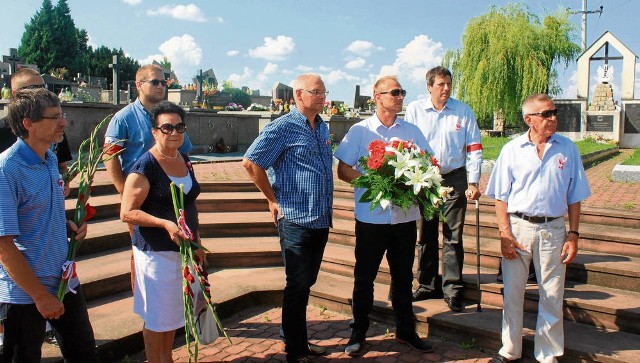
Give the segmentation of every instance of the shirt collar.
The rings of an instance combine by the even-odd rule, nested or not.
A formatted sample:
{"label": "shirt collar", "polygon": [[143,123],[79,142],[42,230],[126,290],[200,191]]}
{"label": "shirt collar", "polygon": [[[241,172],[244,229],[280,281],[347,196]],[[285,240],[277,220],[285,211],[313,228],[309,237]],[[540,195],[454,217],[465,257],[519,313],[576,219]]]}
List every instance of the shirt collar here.
{"label": "shirt collar", "polygon": [[136,98],[136,101],[133,103],[134,107],[139,108],[137,109],[141,112],[143,112],[146,114],[150,117],[150,115],[149,111],[146,110],[142,104],[139,98]]}
{"label": "shirt collar", "polygon": [[[31,149],[31,147],[26,144],[22,138],[18,138],[16,142],[16,151],[19,156],[26,162],[27,166],[31,166],[45,162]],[[46,155],[47,159],[51,157],[50,153],[53,153],[49,150],[47,150]]]}
{"label": "shirt collar", "polygon": [[[430,93],[426,98],[425,101],[425,110],[430,110],[430,109],[437,112],[442,112],[437,110],[433,104]],[[452,99],[450,96],[443,108],[443,110],[448,108],[452,108]]]}
{"label": "shirt collar", "polygon": [[[520,146],[524,146],[529,144],[533,145],[533,144],[529,139],[529,130],[525,132],[517,138],[518,142]],[[556,143],[560,143],[561,139],[557,137],[557,133],[553,133],[549,138],[547,142],[552,143],[550,142]]]}
{"label": "shirt collar", "polygon": [[[307,119],[305,115],[303,115],[297,107],[290,109],[288,115],[290,115],[293,119],[295,121],[302,124],[307,124]],[[316,114],[315,119],[316,126],[320,123],[324,122],[324,121],[320,115]]]}
{"label": "shirt collar", "polygon": [[389,127],[386,127],[378,117],[375,113],[374,114],[369,120],[370,125],[370,129],[379,129],[377,128],[382,127],[385,129],[389,129],[397,127],[401,127],[401,123],[399,122],[400,118],[396,115],[396,117],[394,121],[394,124]]}

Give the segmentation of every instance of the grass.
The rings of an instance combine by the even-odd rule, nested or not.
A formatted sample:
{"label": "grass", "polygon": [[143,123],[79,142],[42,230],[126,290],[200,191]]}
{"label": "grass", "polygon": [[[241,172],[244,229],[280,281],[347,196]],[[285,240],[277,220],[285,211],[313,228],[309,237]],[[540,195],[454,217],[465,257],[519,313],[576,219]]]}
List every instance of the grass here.
{"label": "grass", "polygon": [[626,165],[640,166],[640,148],[638,149],[637,149],[621,164]]}
{"label": "grass", "polygon": [[[483,146],[483,159],[488,160],[496,160],[502,148],[512,138],[506,137],[483,137],[481,142]],[[585,138],[585,139],[575,142],[581,155],[588,154],[597,151],[614,148],[615,144],[597,142],[597,141],[591,138]],[[636,162],[639,164],[630,164],[633,165],[640,165],[640,153],[636,149]]]}

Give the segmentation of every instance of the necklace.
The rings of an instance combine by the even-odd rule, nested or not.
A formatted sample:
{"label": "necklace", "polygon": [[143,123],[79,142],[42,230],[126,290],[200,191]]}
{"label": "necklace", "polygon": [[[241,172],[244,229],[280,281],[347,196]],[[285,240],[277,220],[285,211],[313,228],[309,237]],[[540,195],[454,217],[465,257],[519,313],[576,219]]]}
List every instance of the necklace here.
{"label": "necklace", "polygon": [[159,147],[156,146],[155,148],[160,154],[162,156],[165,158],[170,159],[174,159],[178,157],[178,153],[176,150],[176,154],[173,156],[169,156],[163,153],[162,152]]}

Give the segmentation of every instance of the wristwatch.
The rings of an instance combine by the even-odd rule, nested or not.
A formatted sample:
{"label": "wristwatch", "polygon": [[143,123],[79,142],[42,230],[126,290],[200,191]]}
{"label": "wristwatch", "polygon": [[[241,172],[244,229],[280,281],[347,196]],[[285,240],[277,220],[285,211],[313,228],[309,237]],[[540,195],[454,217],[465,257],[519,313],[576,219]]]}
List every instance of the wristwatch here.
{"label": "wristwatch", "polygon": [[570,230],[566,233],[569,234],[575,234],[578,238],[579,236],[580,235],[578,231],[572,230]]}

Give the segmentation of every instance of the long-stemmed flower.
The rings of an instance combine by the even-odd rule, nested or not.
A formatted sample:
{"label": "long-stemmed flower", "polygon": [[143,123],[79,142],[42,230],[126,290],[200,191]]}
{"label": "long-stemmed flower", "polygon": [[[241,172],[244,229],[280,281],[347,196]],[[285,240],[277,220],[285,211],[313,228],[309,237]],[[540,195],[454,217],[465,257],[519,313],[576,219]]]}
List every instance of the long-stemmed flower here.
{"label": "long-stemmed flower", "polygon": [[183,234],[188,238],[180,238],[181,268],[183,272],[183,301],[185,325],[185,333],[187,349],[189,353],[189,362],[193,361],[198,362],[199,342],[197,338],[197,325],[194,313],[194,301],[195,295],[192,285],[198,283],[201,291],[204,295],[208,309],[210,309],[218,328],[224,335],[230,344],[233,344],[216,313],[214,305],[211,299],[210,288],[207,271],[202,267],[204,262],[198,260],[193,251],[193,245],[206,251],[206,249],[195,241],[196,237],[189,228],[186,223],[184,212],[184,193],[182,184],[178,187],[172,182],[170,186],[175,214],[177,223]]}
{"label": "long-stemmed flower", "polygon": [[[93,218],[97,210],[87,202],[91,195],[91,187],[93,183],[95,173],[100,163],[117,156],[120,153],[115,153],[103,159],[107,150],[104,149],[98,138],[98,131],[110,120],[112,115],[108,115],[94,129],[89,137],[80,144],[78,158],[71,166],[63,177],[64,183],[70,183],[76,176],[80,175],[76,205],[73,216],[73,222],[78,226]],[[76,294],[75,288],[79,285],[76,272],[76,259],[77,253],[84,239],[76,239],[75,233],[72,233],[70,238],[68,251],[67,260],[62,267],[62,275],[61,282],[58,289],[57,297],[62,301],[65,295],[69,291]]]}

